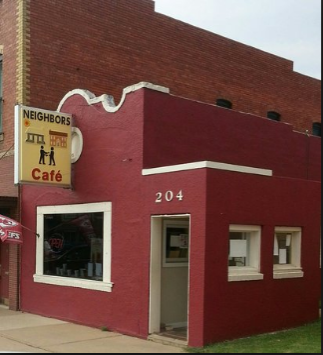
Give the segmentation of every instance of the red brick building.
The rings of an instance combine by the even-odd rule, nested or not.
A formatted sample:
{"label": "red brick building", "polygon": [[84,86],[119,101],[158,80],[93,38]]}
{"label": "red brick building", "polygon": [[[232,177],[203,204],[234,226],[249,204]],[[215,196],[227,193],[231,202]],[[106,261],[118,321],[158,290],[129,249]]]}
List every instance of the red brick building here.
{"label": "red brick building", "polygon": [[[20,191],[13,183],[14,130],[13,126],[14,104],[19,104],[53,110],[67,92],[76,88],[88,89],[97,95],[108,93],[113,95],[118,104],[123,88],[138,82],[147,81],[170,88],[172,94],[214,105],[219,99],[224,104],[232,104],[233,110],[253,114],[266,120],[269,112],[273,118],[291,124],[296,131],[312,133],[313,124],[320,124],[315,126],[315,135],[321,122],[320,81],[295,72],[290,61],[197,28],[155,12],[153,0],[46,0],[1,0],[0,5],[0,57],[2,74],[0,140],[0,213],[20,219],[19,202]],[[0,244],[1,271],[0,286],[0,299],[14,309],[19,309],[19,247]]]}
{"label": "red brick building", "polygon": [[215,342],[298,326],[319,319],[320,280],[321,178],[321,139],[294,131],[291,125],[265,120],[259,117],[173,96],[164,88],[144,83],[127,89],[128,93],[118,107],[113,107],[105,100],[82,90],[74,90],[65,97],[60,106],[62,112],[72,114],[82,136],[83,151],[73,166],[73,189],[24,186],[21,203],[23,224],[39,233],[38,239],[30,232],[25,233],[22,254],[21,307],[25,311],[97,327],[102,327],[144,339],[169,336],[167,330],[182,337],[183,343],[195,347]]}

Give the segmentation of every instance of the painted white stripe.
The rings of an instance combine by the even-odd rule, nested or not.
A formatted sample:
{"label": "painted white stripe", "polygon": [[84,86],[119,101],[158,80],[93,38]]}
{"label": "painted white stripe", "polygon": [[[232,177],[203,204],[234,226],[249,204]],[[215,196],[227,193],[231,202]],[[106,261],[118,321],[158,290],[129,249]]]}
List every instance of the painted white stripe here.
{"label": "painted white stripe", "polygon": [[186,171],[200,169],[205,169],[203,168],[211,169],[229,171],[242,173],[259,175],[266,176],[273,176],[273,172],[272,170],[256,168],[245,166],[235,165],[223,163],[206,161],[202,162],[199,162],[167,166],[157,168],[145,169],[142,170],[142,175],[145,176],[170,173],[177,172]]}
{"label": "painted white stripe", "polygon": [[97,97],[91,92],[87,90],[80,89],[76,89],[71,91],[67,93],[61,101],[58,107],[57,111],[60,112],[65,102],[71,97],[75,95],[79,95],[83,97],[87,101],[88,105],[92,105],[96,104],[101,103],[106,111],[110,113],[114,113],[118,111],[123,105],[126,99],[127,95],[140,89],[145,88],[169,94],[171,89],[161,86],[157,85],[147,82],[140,82],[140,83],[127,87],[123,90],[122,97],[118,105],[115,104],[113,96],[105,94],[99,97]]}

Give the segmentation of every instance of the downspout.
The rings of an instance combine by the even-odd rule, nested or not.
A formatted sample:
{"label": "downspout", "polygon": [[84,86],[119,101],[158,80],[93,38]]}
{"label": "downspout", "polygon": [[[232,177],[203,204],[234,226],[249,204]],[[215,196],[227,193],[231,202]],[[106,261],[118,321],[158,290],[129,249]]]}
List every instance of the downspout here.
{"label": "downspout", "polygon": [[[16,49],[17,53],[16,62],[16,104],[28,105],[29,101],[29,75],[28,71],[29,57],[29,14],[30,0],[17,0],[16,19],[17,36],[16,39]],[[15,288],[9,291],[9,308],[16,311],[20,309],[21,305],[20,289],[21,273],[21,245],[12,245],[9,247],[13,250],[9,253],[12,260],[9,260],[11,267],[9,274],[9,283],[12,277],[12,284],[16,284]],[[18,185],[18,201],[17,206],[18,210],[17,213],[18,221],[21,222],[22,190],[22,186]]]}
{"label": "downspout", "polygon": [[306,174],[306,179],[309,180],[309,172],[310,156],[310,137],[309,132],[310,131],[306,130],[306,137],[307,135],[306,144],[306,165],[307,169]]}

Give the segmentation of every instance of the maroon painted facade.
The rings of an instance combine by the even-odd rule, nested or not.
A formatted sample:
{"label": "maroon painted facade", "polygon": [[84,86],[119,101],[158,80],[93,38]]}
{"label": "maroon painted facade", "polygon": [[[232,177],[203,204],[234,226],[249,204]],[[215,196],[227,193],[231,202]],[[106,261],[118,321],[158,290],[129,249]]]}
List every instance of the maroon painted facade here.
{"label": "maroon painted facade", "polygon": [[[213,105],[219,97],[231,101],[235,110],[250,113],[266,119],[267,111],[280,112],[282,122],[290,123],[296,131],[313,133],[312,126],[314,122],[321,123],[321,81],[295,72],[291,60],[276,56],[157,13],[152,0],[23,0],[0,0],[0,52],[3,62],[3,128],[0,134],[0,207],[6,207],[5,197],[15,198],[18,203],[11,206],[10,216],[20,218],[19,190],[13,183],[14,105],[18,103],[23,105],[53,110],[66,92],[75,88],[85,88],[98,95],[105,91],[112,94],[118,103],[123,88],[136,82],[147,81],[169,87],[173,94]],[[16,291],[10,298],[14,309],[20,308]],[[0,299],[10,302],[2,293],[5,287],[0,288]],[[11,278],[10,283],[18,287],[19,279]],[[17,266],[8,275],[16,275],[21,266]],[[20,260],[18,253],[13,260]],[[8,294],[7,286],[4,293]]]}
{"label": "maroon painted facade", "polygon": [[[107,113],[101,103],[89,105],[85,98],[76,92],[64,101],[61,111],[73,114],[76,125],[83,133],[84,147],[80,160],[73,166],[74,179],[72,190],[23,186],[22,197],[22,221],[29,229],[36,230],[36,209],[40,206],[86,204],[100,202],[112,202],[112,243],[111,280],[114,285],[111,293],[44,284],[34,282],[36,246],[36,237],[26,231],[22,251],[21,309],[25,311],[97,327],[105,326],[112,330],[143,338],[149,336],[151,277],[151,231],[152,217],[180,215],[190,216],[190,248],[188,342],[189,346],[201,346],[209,343],[301,325],[318,318],[318,302],[320,295],[320,250],[321,142],[319,138],[295,132],[290,125],[264,120],[259,117],[188,100],[146,88],[141,88],[127,95],[125,101],[115,113]],[[261,270],[265,279],[256,281],[228,282],[228,231],[231,224],[261,226]],[[300,278],[278,280],[273,278],[273,254],[275,226],[302,227],[301,263],[305,276]],[[143,173],[153,168],[208,161],[273,171],[272,176],[205,168],[184,170],[170,173],[148,175]],[[156,203],[156,194],[182,191],[184,198]]]}

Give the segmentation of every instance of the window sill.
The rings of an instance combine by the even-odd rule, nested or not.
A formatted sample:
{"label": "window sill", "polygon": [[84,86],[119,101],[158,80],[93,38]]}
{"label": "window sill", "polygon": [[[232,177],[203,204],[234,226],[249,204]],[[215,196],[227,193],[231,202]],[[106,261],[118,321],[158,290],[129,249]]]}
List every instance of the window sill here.
{"label": "window sill", "polygon": [[113,283],[109,282],[102,282],[80,279],[74,279],[62,277],[53,276],[39,275],[34,275],[34,282],[39,283],[58,286],[68,287],[72,287],[86,289],[96,291],[108,292],[112,292],[113,287]]}
{"label": "window sill", "polygon": [[230,272],[228,277],[228,281],[231,282],[253,281],[263,280],[265,275],[257,272],[249,272],[246,270],[242,270],[239,272]]}
{"label": "window sill", "polygon": [[282,279],[299,278],[303,278],[304,276],[304,272],[299,268],[285,268],[287,267],[280,269],[275,269],[274,272],[273,278],[276,279]]}

